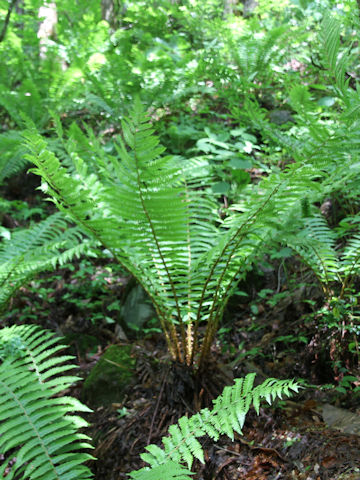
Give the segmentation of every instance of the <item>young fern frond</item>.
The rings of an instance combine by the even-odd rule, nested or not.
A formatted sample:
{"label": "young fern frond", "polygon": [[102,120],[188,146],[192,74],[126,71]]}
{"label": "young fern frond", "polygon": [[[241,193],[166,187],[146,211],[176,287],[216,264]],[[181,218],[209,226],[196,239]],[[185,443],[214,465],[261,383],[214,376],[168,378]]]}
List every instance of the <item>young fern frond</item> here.
{"label": "young fern frond", "polygon": [[77,451],[92,448],[86,435],[78,433],[78,429],[88,425],[83,419],[75,415],[74,412],[89,412],[90,410],[73,397],[60,397],[54,396],[69,387],[79,377],[63,374],[74,367],[66,362],[73,358],[67,355],[53,356],[64,348],[52,334],[36,327],[23,325],[4,328],[0,331],[0,450],[5,457],[0,469],[0,478],[32,480],[86,480],[91,478],[91,473],[83,463],[92,458],[89,454]]}
{"label": "young fern frond", "polygon": [[[135,480],[148,480],[156,478],[181,478],[185,480],[190,480],[190,472],[179,464],[186,463],[189,469],[195,458],[204,463],[203,449],[197,438],[207,435],[211,437],[214,441],[218,440],[219,436],[225,434],[234,440],[234,431],[241,435],[246,415],[252,405],[259,414],[260,401],[264,399],[270,404],[277,398],[282,398],[283,394],[289,396],[292,390],[297,392],[300,386],[291,380],[285,380],[267,379],[263,384],[253,387],[255,374],[248,374],[244,379],[235,379],[235,385],[226,387],[221,395],[214,402],[213,410],[204,409],[191,417],[181,417],[178,423],[169,427],[169,435],[163,438],[163,449],[153,444],[146,447],[147,452],[141,455],[142,459],[150,464],[151,470],[147,467],[137,471],[131,472],[130,477]],[[159,475],[160,471],[165,475],[161,477],[154,477],[155,474]]]}
{"label": "young fern frond", "polygon": [[87,252],[91,244],[89,240],[85,239],[79,228],[69,226],[62,214],[57,213],[29,228],[11,233],[11,239],[0,242],[0,309],[4,309],[10,298],[18,288],[41,271],[61,265]]}

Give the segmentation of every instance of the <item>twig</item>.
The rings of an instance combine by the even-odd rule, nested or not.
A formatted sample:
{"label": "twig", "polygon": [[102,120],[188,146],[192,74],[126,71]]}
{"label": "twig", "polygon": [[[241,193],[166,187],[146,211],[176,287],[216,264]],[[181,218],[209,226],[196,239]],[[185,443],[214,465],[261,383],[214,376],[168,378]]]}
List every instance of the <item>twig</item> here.
{"label": "twig", "polygon": [[153,428],[155,420],[159,407],[164,388],[166,379],[168,372],[165,372],[163,378],[160,391],[159,394],[154,412],[151,423],[148,437],[147,442],[148,446],[149,445],[152,437]]}
{"label": "twig", "polygon": [[8,27],[9,24],[12,11],[16,4],[18,0],[12,0],[9,6],[7,14],[5,20],[2,30],[0,34],[0,43],[4,40]]}

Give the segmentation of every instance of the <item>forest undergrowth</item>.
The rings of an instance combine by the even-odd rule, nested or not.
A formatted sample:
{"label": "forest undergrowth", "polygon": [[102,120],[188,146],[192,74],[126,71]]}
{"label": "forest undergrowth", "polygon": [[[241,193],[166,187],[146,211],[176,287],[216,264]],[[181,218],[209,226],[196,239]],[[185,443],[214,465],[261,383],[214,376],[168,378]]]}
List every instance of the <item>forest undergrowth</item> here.
{"label": "forest undergrowth", "polygon": [[0,477],[6,479],[86,479],[185,480],[360,479],[360,418],[359,303],[360,239],[359,4],[354,0],[217,1],[90,1],[85,3],[0,0],[0,109],[0,305],[3,317],[0,332]]}

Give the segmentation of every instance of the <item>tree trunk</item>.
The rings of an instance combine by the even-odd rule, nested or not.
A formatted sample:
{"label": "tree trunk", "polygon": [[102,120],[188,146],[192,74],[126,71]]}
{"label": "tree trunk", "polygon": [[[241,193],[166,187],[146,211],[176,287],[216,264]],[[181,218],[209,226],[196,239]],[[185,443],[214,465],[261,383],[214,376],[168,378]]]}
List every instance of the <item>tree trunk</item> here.
{"label": "tree trunk", "polygon": [[41,20],[41,22],[38,29],[37,36],[40,40],[40,58],[45,59],[47,55],[47,44],[49,39],[53,36],[55,36],[56,26],[58,19],[57,15],[57,11],[55,2],[45,2],[44,5],[39,8],[38,16]]}
{"label": "tree trunk", "polygon": [[236,3],[236,0],[224,0],[224,18],[226,18],[234,14],[234,7]]}
{"label": "tree trunk", "polygon": [[243,15],[245,18],[251,16],[253,13],[258,4],[258,1],[256,0],[245,0],[244,3],[243,11]]}
{"label": "tree trunk", "polygon": [[108,22],[110,26],[115,31],[119,26],[121,22],[121,17],[126,11],[126,4],[122,5],[120,0],[101,0],[101,5],[102,19]]}

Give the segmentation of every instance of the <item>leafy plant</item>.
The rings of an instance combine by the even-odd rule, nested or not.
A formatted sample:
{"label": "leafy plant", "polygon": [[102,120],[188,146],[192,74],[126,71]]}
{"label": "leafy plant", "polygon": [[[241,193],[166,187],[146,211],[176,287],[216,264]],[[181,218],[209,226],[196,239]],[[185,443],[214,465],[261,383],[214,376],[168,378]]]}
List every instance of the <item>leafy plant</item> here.
{"label": "leafy plant", "polygon": [[23,325],[0,329],[0,451],[5,458],[0,468],[0,474],[2,478],[55,480],[90,479],[91,473],[83,463],[92,458],[89,454],[76,451],[91,448],[86,435],[79,433],[78,429],[88,425],[82,418],[73,415],[74,411],[82,412],[91,411],[74,398],[65,396],[59,398],[58,394],[69,387],[78,377],[62,374],[75,367],[67,362],[73,357],[58,354],[64,347],[53,334],[34,326]]}
{"label": "leafy plant", "polygon": [[0,245],[0,308],[4,309],[10,298],[18,288],[41,271],[63,264],[89,251],[90,242],[85,239],[81,231],[76,227],[70,227],[62,214],[57,213],[27,229],[20,229],[10,234],[10,238],[4,239]]}
{"label": "leafy plant", "polygon": [[[244,378],[237,378],[233,386],[226,387],[221,395],[214,402],[213,410],[204,409],[191,417],[182,417],[176,425],[169,426],[169,435],[163,438],[163,449],[153,444],[146,447],[147,452],[141,455],[142,460],[150,464],[151,470],[147,467],[137,471],[131,472],[130,477],[135,480],[153,480],[161,478],[183,480],[190,480],[193,472],[189,471],[195,458],[204,464],[204,457],[202,447],[197,438],[208,435],[216,442],[221,435],[225,434],[234,440],[234,432],[241,435],[246,415],[252,405],[259,415],[260,401],[265,398],[270,405],[277,397],[282,399],[282,395],[290,395],[290,390],[297,391],[301,387],[292,380],[278,380],[270,378],[260,385],[253,387],[255,374],[249,374]],[[187,469],[181,463],[187,463]]]}
{"label": "leafy plant", "polygon": [[[89,163],[78,155],[72,155],[72,165],[65,168],[30,123],[24,136],[30,153],[27,158],[37,166],[33,171],[43,177],[43,190],[51,196],[56,205],[96,239],[141,283],[153,302],[173,359],[200,368],[207,362],[212,343],[228,300],[240,278],[244,277],[252,259],[257,255],[263,243],[276,229],[278,223],[285,223],[290,211],[298,206],[305,193],[318,195],[317,181],[322,175],[315,165],[300,162],[289,165],[284,172],[265,178],[256,186],[250,188],[243,204],[232,207],[237,213],[228,210],[228,216],[222,221],[210,187],[212,183],[207,161],[193,160],[180,162],[168,156],[160,157],[163,152],[139,101],[131,112],[131,117],[122,123],[123,137],[116,140],[117,157],[100,152],[97,161]],[[199,331],[203,322],[207,326],[201,343]]]}

